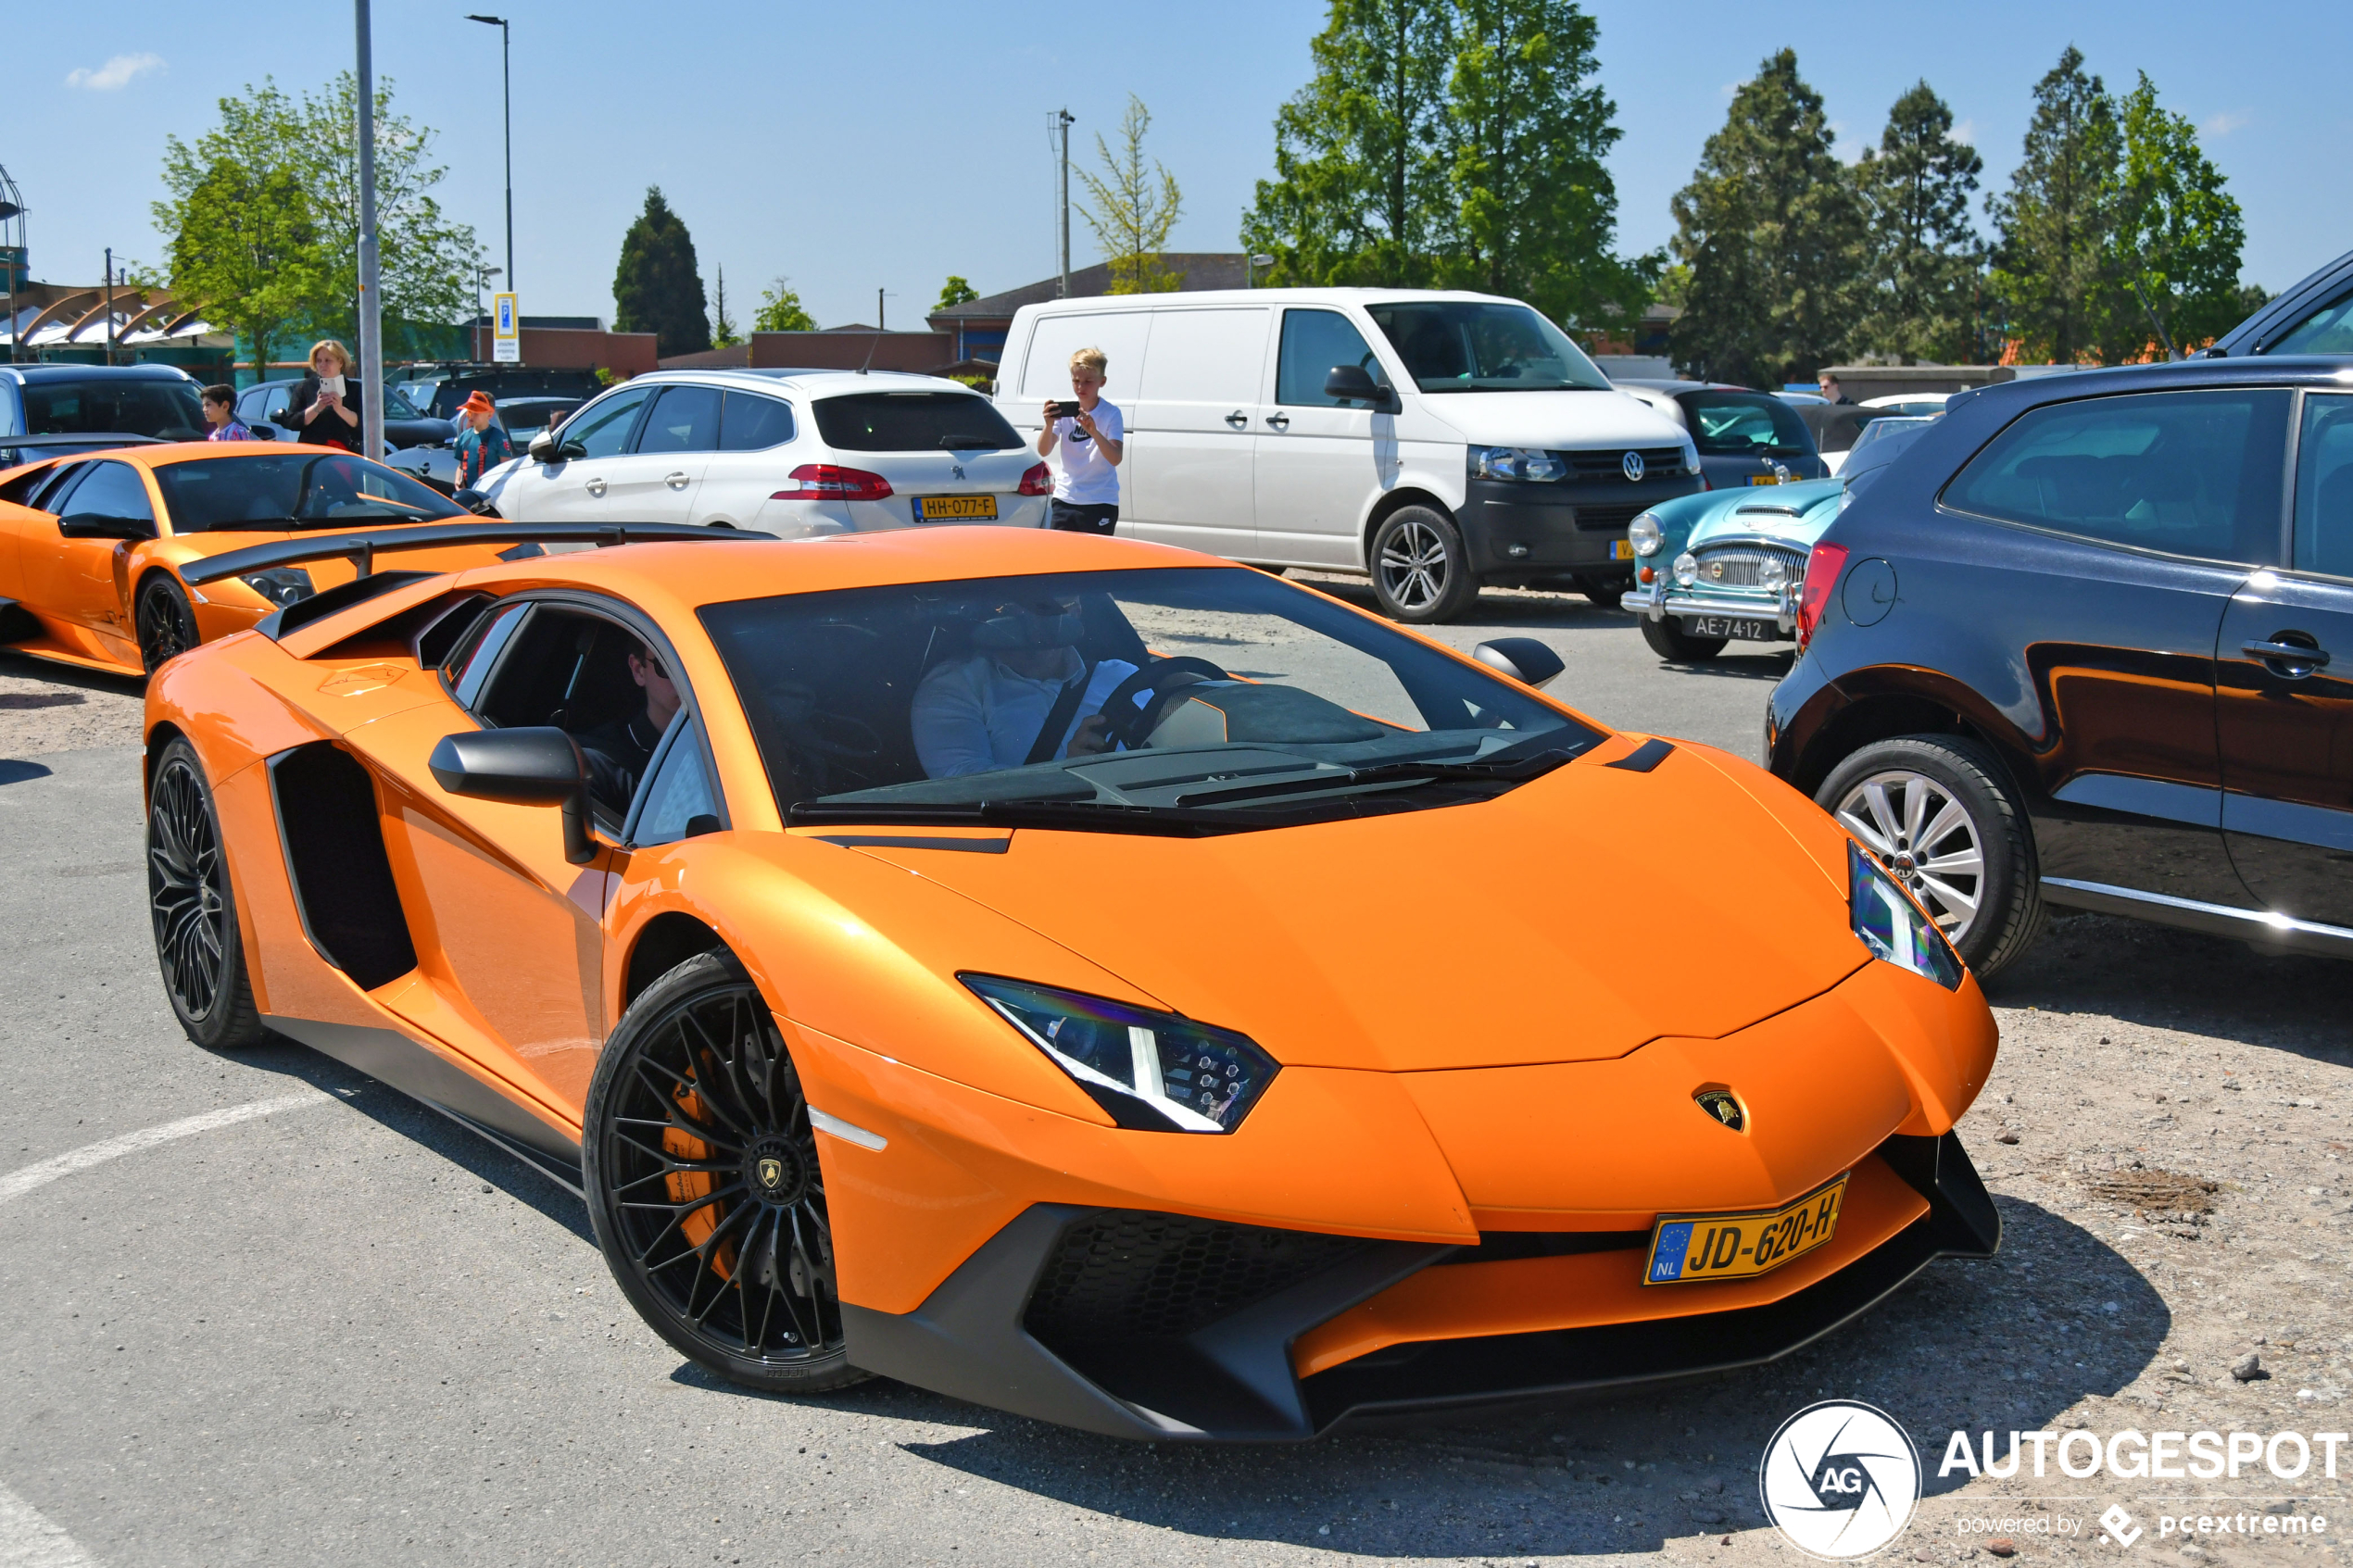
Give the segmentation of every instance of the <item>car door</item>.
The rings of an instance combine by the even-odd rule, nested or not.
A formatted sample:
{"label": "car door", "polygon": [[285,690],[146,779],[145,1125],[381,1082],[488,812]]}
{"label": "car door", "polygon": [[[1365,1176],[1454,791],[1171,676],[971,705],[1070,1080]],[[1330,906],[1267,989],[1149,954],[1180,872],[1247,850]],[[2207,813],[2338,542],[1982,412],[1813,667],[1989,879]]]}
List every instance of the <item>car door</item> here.
{"label": "car door", "polygon": [[674,384],[662,386],[637,431],[633,455],[615,465],[605,504],[610,516],[626,521],[686,524],[693,513],[694,499],[711,458],[719,447],[723,394],[720,389],[702,385]]}
{"label": "car door", "polygon": [[782,398],[733,389],[725,392],[721,414],[718,449],[709,457],[700,484],[695,490],[687,521],[698,524],[724,523],[739,527],[751,527],[770,497],[790,483],[790,449],[798,430],[792,404]]}
{"label": "car door", "polygon": [[2221,765],[2215,727],[2215,648],[2227,604],[2254,570],[2277,565],[2289,394],[2275,389],[2230,388],[2086,397],[2032,408],[2002,431],[1945,487],[1944,507],[2024,526],[1928,568],[1905,565],[1898,593],[1907,607],[1974,621],[1949,633],[1956,644],[1982,641],[1989,628],[2017,651],[2016,691],[1984,694],[2020,715],[2053,803],[2035,826],[2045,880],[2234,905],[2244,891],[2221,843]]}
{"label": "car door", "polygon": [[2218,728],[2223,771],[2222,825],[2231,857],[2258,906],[2279,915],[2353,930],[2353,395],[2306,393],[2298,418],[2289,570],[2258,573],[2234,596],[2225,615],[2218,648]]}
{"label": "car door", "polygon": [[585,522],[614,518],[633,521],[610,504],[611,484],[632,460],[629,445],[656,387],[628,387],[600,398],[569,420],[558,434],[564,449],[578,454],[546,463],[528,458],[493,483],[487,492],[503,517],[522,521]]}
{"label": "car door", "polygon": [[138,660],[135,630],[130,625],[128,569],[134,540],[112,537],[69,537],[64,531],[69,519],[88,516],[124,521],[155,535],[155,510],[144,474],[132,465],[116,460],[96,460],[50,504],[60,509],[44,540],[28,541],[21,562],[27,605],[45,619],[86,640],[83,650],[96,657]]}
{"label": "car door", "polygon": [[1254,430],[1260,417],[1272,310],[1253,307],[1239,308],[1164,309],[1153,314],[1139,395],[1126,413],[1127,434],[1122,477],[1124,533],[1239,559],[1255,559]]}
{"label": "car door", "polygon": [[1334,400],[1322,392],[1326,377],[1337,366],[1360,366],[1383,386],[1392,379],[1358,328],[1345,314],[1329,308],[1292,307],[1283,310],[1272,406],[1258,420],[1253,482],[1259,558],[1269,563],[1363,569],[1360,526],[1378,493],[1395,482],[1399,461],[1395,415]]}

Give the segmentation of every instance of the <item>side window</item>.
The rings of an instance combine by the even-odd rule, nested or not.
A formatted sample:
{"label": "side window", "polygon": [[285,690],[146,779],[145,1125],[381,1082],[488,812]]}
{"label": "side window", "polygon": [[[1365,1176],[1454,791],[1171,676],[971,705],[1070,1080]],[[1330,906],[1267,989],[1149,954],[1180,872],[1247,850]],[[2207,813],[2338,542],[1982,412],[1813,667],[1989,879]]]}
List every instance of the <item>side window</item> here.
{"label": "side window", "polygon": [[271,389],[262,405],[262,419],[271,422],[276,422],[285,418],[291,404],[293,391],[291,387],[281,384]]}
{"label": "side window", "polygon": [[2298,570],[2353,579],[2353,395],[2307,395],[2299,441],[2295,505],[2294,565]]}
{"label": "side window", "polygon": [[443,668],[442,674],[458,704],[471,711],[475,709],[484,683],[498,660],[498,655],[521,623],[530,607],[521,604],[508,607],[479,622],[473,633],[462,641]]}
{"label": "side window", "polygon": [[721,428],[720,449],[731,451],[762,450],[792,441],[796,433],[791,406],[782,400],[749,393],[730,391],[725,394]]}
{"label": "side window", "polygon": [[90,475],[70,492],[71,512],[154,522],[154,512],[143,479],[136,470],[121,462],[104,461],[92,464]]}
{"label": "side window", "polygon": [[705,386],[663,386],[639,434],[635,448],[638,453],[705,452],[718,449],[722,393]]}
{"label": "side window", "polygon": [[1346,317],[1335,311],[1316,309],[1288,309],[1284,314],[1278,365],[1276,402],[1285,405],[1339,407],[1341,401],[1327,395],[1322,389],[1330,370],[1344,365],[1362,366],[1378,384],[1387,385],[1390,378],[1362,335]]}
{"label": "side window", "polygon": [[587,458],[612,458],[623,451],[640,410],[653,390],[649,388],[640,391],[624,391],[597,403],[567,425],[560,433],[566,444],[578,443]]}
{"label": "side window", "polygon": [[59,468],[52,467],[31,469],[0,484],[0,500],[19,506],[32,506],[35,495],[59,477]]}
{"label": "side window", "polygon": [[714,831],[719,822],[716,797],[693,717],[682,714],[674,722],[646,784],[641,787],[627,838],[632,847],[647,847],[677,841],[699,831]]}
{"label": "side window", "polygon": [[2282,390],[2248,389],[2208,392],[2165,392],[2088,398],[2032,409],[1999,433],[1946,487],[1941,500],[1957,509],[2100,542],[2251,565],[2278,563],[2281,470],[2290,395]]}
{"label": "side window", "polygon": [[29,496],[27,504],[37,509],[57,514],[76,484],[88,474],[93,465],[86,463],[64,463],[50,470],[46,476],[50,483],[36,488]]}
{"label": "side window", "polygon": [[2339,295],[2312,311],[2277,339],[2263,345],[2260,352],[2269,355],[2338,354],[2353,352],[2353,291]]}

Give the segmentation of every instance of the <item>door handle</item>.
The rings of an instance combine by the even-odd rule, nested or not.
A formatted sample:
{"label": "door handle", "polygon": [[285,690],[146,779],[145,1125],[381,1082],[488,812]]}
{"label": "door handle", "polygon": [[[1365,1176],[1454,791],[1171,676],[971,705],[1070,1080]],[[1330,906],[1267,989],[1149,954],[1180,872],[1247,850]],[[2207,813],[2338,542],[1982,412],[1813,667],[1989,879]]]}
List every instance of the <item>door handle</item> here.
{"label": "door handle", "polygon": [[1239,408],[1225,416],[1225,422],[1237,429],[1244,428],[1247,423],[1247,414]]}
{"label": "door handle", "polygon": [[1267,417],[1265,420],[1266,424],[1279,431],[1286,431],[1290,422],[1288,416],[1281,413],[1277,413]]}
{"label": "door handle", "polygon": [[585,482],[584,487],[591,496],[600,497],[606,493],[607,482],[600,477],[592,477]]}
{"label": "door handle", "polygon": [[[2317,646],[2275,640],[2250,640],[2243,643],[2242,653],[2262,661],[2272,672],[2287,679],[2301,679],[2328,665],[2331,659],[2329,652]],[[2299,636],[2304,633],[2283,633],[2278,637]]]}
{"label": "door handle", "polygon": [[690,482],[690,476],[683,471],[674,471],[664,476],[663,483],[673,489],[680,489]]}

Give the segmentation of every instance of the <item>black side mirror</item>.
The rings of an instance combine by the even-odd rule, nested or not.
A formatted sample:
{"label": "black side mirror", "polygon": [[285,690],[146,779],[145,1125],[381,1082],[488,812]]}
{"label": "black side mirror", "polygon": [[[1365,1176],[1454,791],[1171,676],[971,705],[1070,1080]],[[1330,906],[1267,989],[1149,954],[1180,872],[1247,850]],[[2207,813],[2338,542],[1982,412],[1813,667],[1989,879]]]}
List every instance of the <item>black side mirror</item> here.
{"label": "black side mirror", "polygon": [[550,725],[474,732],[447,735],[428,759],[428,768],[443,789],[453,795],[520,804],[559,804],[560,808],[566,860],[577,866],[593,861],[597,850],[587,832],[589,799],[587,765],[575,742],[565,731]]}
{"label": "black side mirror", "polygon": [[1402,406],[1393,389],[1378,383],[1362,366],[1346,365],[1334,367],[1328,371],[1323,390],[1327,397],[1368,404],[1377,412],[1395,412]]}
{"label": "black side mirror", "polygon": [[1473,658],[1478,662],[1519,683],[1540,689],[1565,671],[1565,661],[1555,650],[1542,641],[1529,637],[1508,637],[1479,643],[1473,651]]}
{"label": "black side mirror", "polygon": [[65,517],[59,521],[59,534],[68,538],[141,540],[155,536],[155,526],[151,520],[125,518],[95,513],[81,513]]}
{"label": "black side mirror", "polygon": [[472,487],[451,492],[452,502],[479,516],[498,517],[495,504],[489,497]]}

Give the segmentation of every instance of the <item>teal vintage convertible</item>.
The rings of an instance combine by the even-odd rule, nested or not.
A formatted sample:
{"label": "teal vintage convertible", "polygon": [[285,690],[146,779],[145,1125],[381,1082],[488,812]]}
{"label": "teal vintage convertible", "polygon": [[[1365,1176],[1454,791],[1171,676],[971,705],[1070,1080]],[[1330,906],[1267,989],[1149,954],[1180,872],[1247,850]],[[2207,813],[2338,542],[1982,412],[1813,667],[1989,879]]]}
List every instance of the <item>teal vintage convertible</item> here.
{"label": "teal vintage convertible", "polygon": [[1635,585],[1623,598],[1620,608],[1637,617],[1646,642],[1663,659],[1682,664],[1713,659],[1732,641],[1768,643],[1795,639],[1802,588],[1812,546],[1860,487],[1869,483],[1933,420],[1930,418],[1889,418],[1869,424],[1837,477],[1705,492],[1660,502],[1631,520],[1627,534],[1636,558]]}

